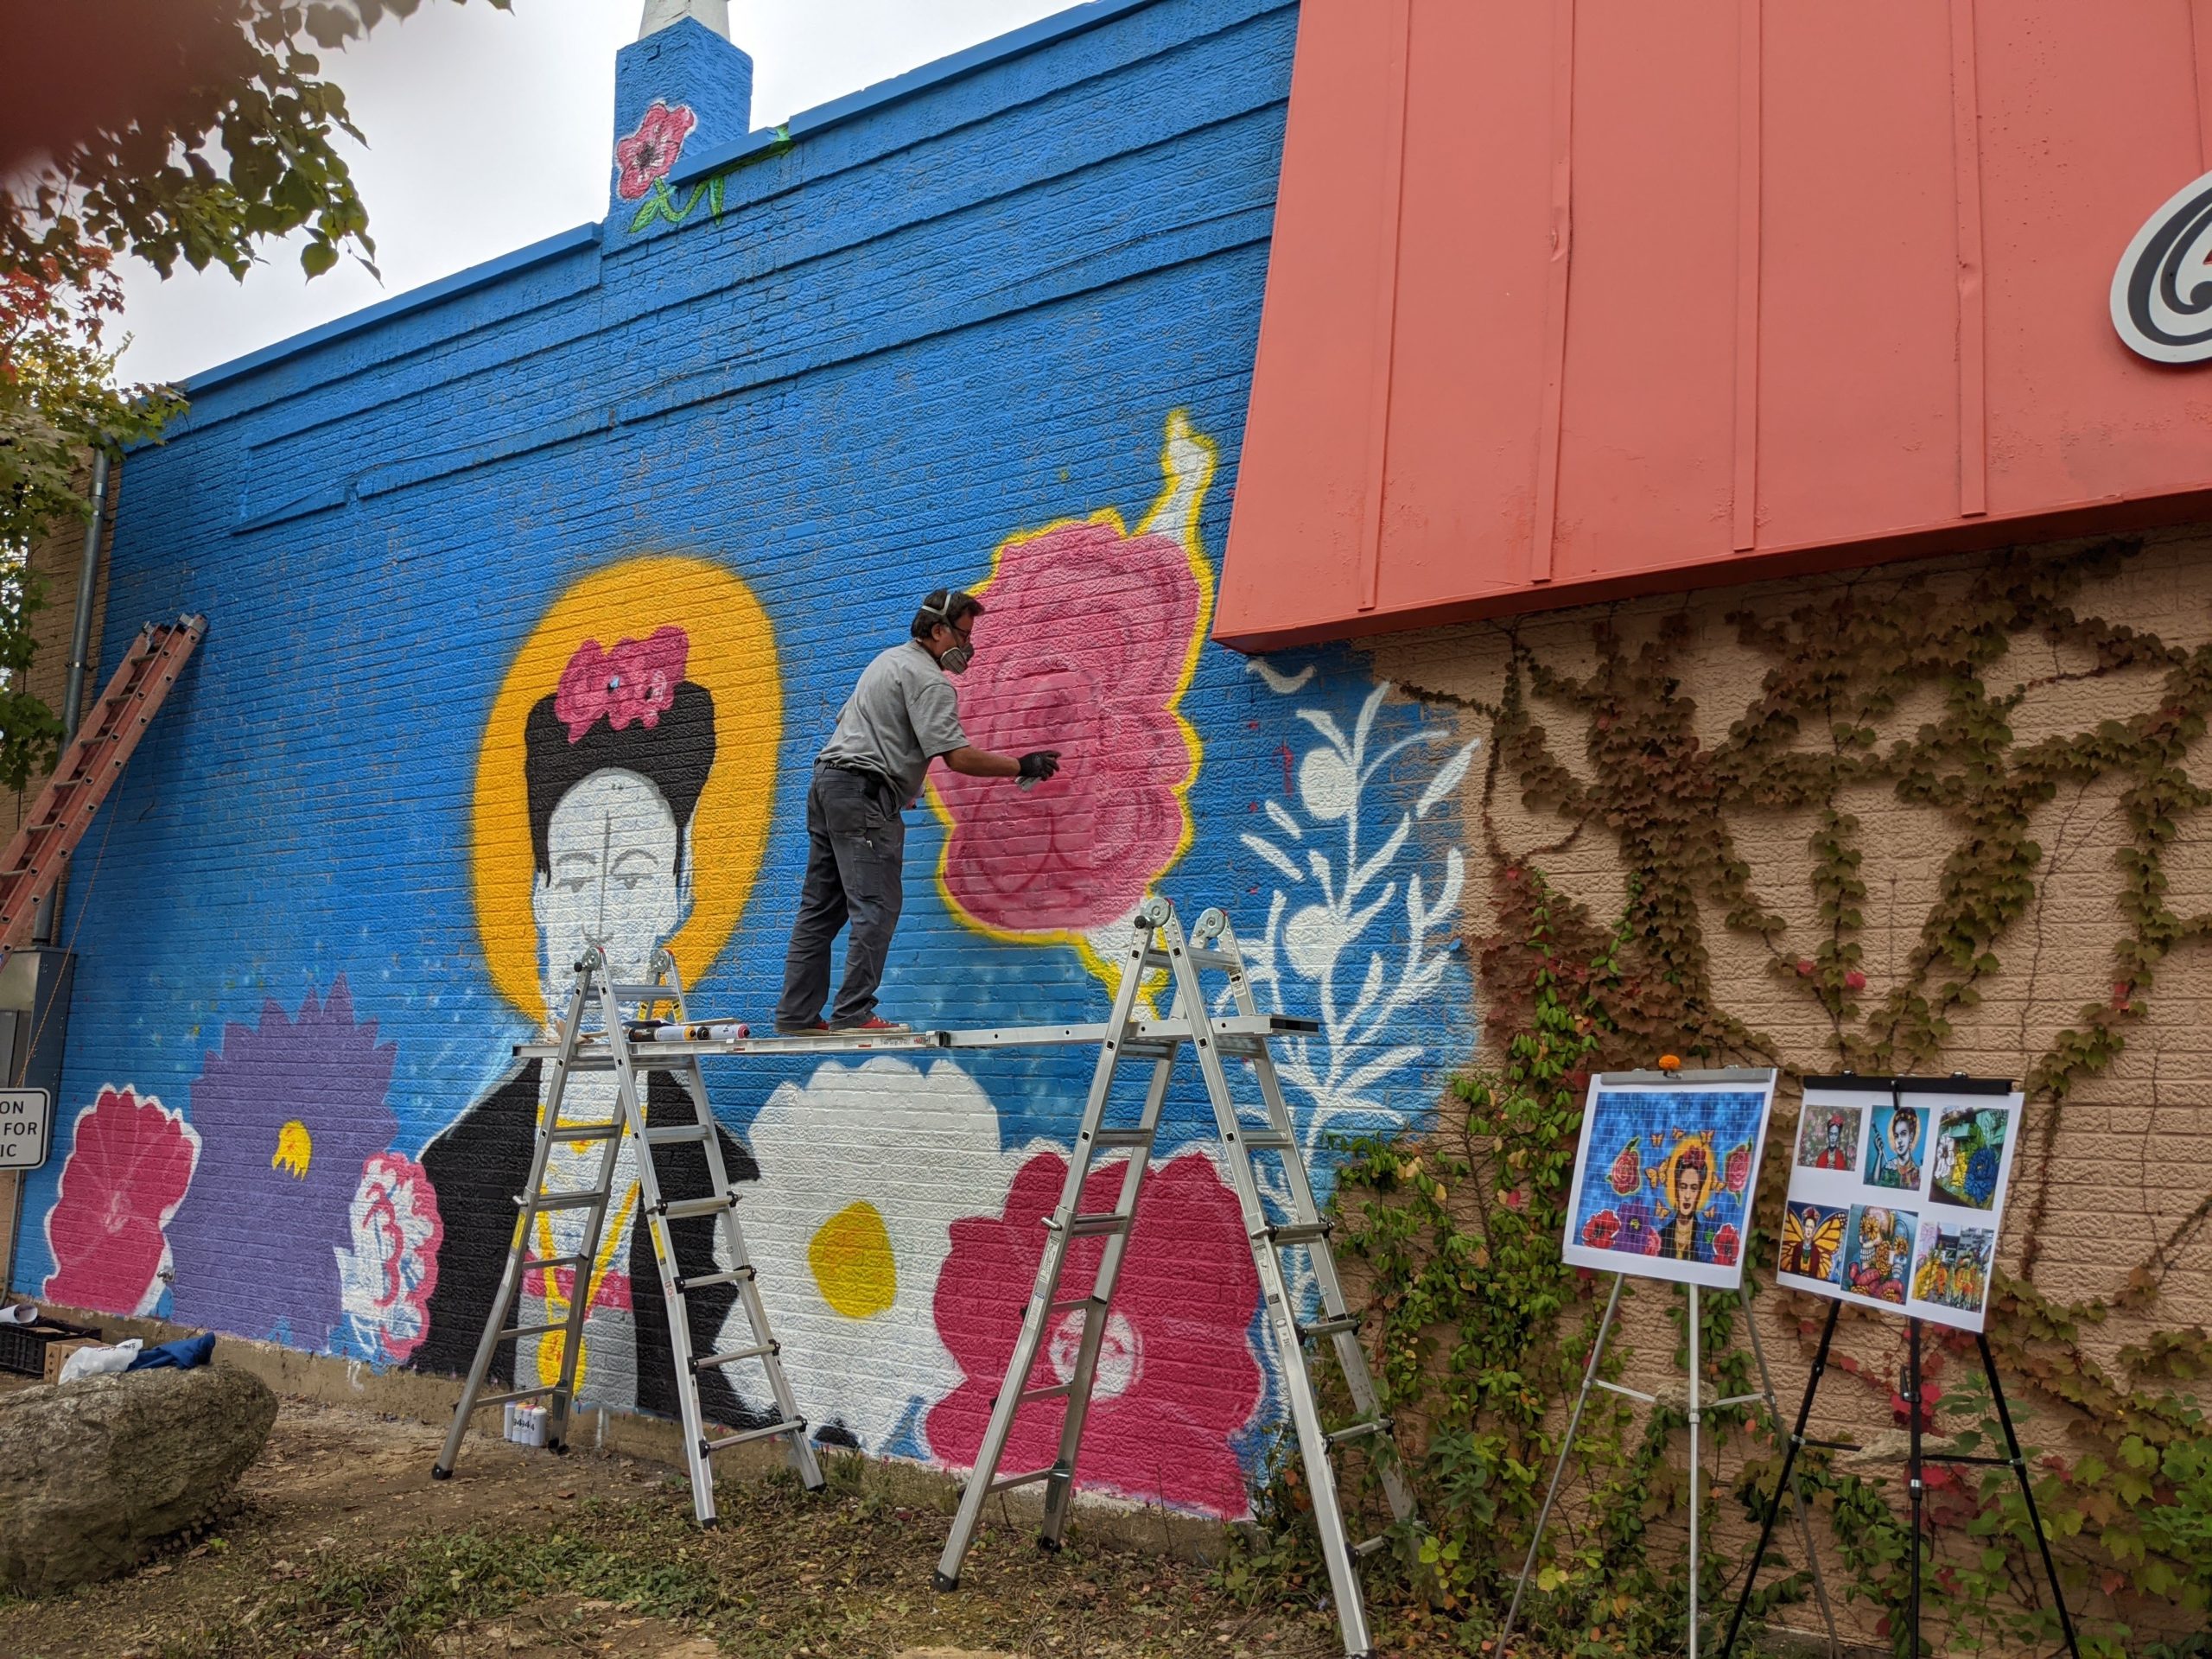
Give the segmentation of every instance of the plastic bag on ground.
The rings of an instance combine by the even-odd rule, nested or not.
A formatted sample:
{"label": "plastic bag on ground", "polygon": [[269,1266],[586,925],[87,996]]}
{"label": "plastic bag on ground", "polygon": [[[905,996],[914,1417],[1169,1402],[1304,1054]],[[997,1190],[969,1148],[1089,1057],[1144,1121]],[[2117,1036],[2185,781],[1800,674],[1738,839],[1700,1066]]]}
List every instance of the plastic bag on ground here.
{"label": "plastic bag on ground", "polygon": [[76,1350],[66,1357],[58,1382],[64,1385],[83,1377],[128,1370],[143,1346],[142,1338],[130,1338],[112,1346],[88,1346]]}

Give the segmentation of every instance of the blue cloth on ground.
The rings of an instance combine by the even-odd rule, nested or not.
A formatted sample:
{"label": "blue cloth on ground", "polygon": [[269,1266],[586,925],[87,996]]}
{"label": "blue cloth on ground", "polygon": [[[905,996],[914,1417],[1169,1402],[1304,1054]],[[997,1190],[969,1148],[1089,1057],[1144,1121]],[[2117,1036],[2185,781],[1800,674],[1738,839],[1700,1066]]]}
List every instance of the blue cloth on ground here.
{"label": "blue cloth on ground", "polygon": [[162,1368],[193,1369],[210,1363],[215,1342],[213,1334],[203,1334],[177,1340],[143,1351],[128,1369],[133,1370]]}

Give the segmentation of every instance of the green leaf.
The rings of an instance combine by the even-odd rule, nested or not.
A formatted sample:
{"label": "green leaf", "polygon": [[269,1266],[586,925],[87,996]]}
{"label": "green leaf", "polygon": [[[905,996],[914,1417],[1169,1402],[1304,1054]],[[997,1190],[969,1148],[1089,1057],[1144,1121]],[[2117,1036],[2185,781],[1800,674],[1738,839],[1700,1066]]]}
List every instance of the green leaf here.
{"label": "green leaf", "polygon": [[325,273],[335,266],[339,257],[337,251],[328,241],[310,240],[301,251],[301,264],[307,276],[311,278]]}

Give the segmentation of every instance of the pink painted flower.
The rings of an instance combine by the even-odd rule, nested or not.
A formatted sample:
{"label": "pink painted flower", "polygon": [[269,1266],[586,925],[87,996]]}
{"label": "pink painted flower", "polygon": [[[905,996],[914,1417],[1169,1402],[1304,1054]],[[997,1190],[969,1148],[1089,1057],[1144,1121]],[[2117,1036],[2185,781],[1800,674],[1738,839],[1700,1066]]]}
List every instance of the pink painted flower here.
{"label": "pink painted flower", "polygon": [[[1258,1286],[1236,1200],[1203,1154],[1171,1158],[1147,1177],[1107,1323],[1078,1463],[1078,1481],[1135,1498],[1233,1519],[1249,1512],[1246,1476],[1231,1442],[1263,1400],[1262,1376],[1247,1333],[1258,1306]],[[956,1469],[971,1468],[1018,1337],[1046,1237],[1038,1218],[1052,1212],[1068,1171],[1064,1156],[1047,1152],[1029,1159],[1016,1174],[1001,1215],[957,1220],[932,1303],[938,1331],[965,1379],[928,1412],[925,1427],[934,1457]],[[1035,1401],[1017,1414],[1001,1469],[1010,1474],[1047,1465],[1055,1456],[1065,1402]],[[1066,1379],[1073,1363],[1082,1315],[1071,1310],[1052,1330],[1028,1385],[1046,1389]],[[1057,1300],[1072,1302],[1090,1295],[1105,1241],[1093,1238],[1073,1244]],[[1084,1210],[1111,1209],[1123,1170],[1111,1164],[1093,1171],[1085,1186]]]}
{"label": "pink painted flower", "polygon": [[1609,1185],[1617,1195],[1625,1197],[1638,1192],[1643,1185],[1643,1173],[1638,1140],[1632,1137],[1613,1162],[1609,1172]]}
{"label": "pink painted flower", "polygon": [[421,1164],[396,1154],[384,1153],[367,1158],[348,1215],[353,1246],[335,1248],[344,1312],[359,1344],[379,1363],[401,1363],[411,1356],[428,1332],[428,1306],[437,1280],[437,1253],[444,1235],[435,1195]]}
{"label": "pink painted flower", "polygon": [[688,636],[683,628],[671,625],[661,627],[644,641],[623,638],[610,650],[603,650],[595,639],[585,639],[565,668],[555,695],[555,714],[568,726],[570,743],[577,743],[602,715],[616,731],[639,721],[649,729],[656,727],[661,714],[672,706],[688,661]]}
{"label": "pink painted flower", "polygon": [[616,192],[623,200],[639,200],[674,168],[697,120],[694,111],[686,105],[671,105],[656,99],[642,118],[636,130],[616,143],[615,155],[620,170]]}
{"label": "pink painted flower", "polygon": [[43,1298],[67,1306],[130,1316],[149,1314],[162,1299],[171,1255],[166,1229],[188,1189],[201,1150],[199,1134],[181,1116],[128,1086],[102,1089],[94,1104],[79,1113],[58,1193],[44,1224],[55,1268],[43,1281]]}
{"label": "pink painted flower", "polygon": [[952,823],[943,868],[948,894],[964,913],[984,925],[1017,933],[1084,932],[1125,917],[1179,854],[1189,825],[1182,794],[1196,771],[1196,747],[1173,711],[1203,607],[1202,581],[1184,546],[1165,534],[1125,534],[1116,523],[1096,520],[1065,525],[1007,546],[988,590],[976,659],[960,683],[961,721],[975,746],[1007,753],[1054,747],[1063,754],[1058,776],[1025,791],[940,771],[936,788]]}
{"label": "pink painted flower", "polygon": [[1749,1181],[1751,1150],[1749,1143],[1745,1141],[1731,1149],[1725,1160],[1723,1185],[1727,1192],[1739,1194],[1745,1192]]}
{"label": "pink painted flower", "polygon": [[[556,1268],[550,1276],[542,1269],[534,1269],[524,1274],[524,1292],[532,1298],[544,1299],[550,1295],[556,1306],[556,1317],[564,1316],[570,1299],[574,1296],[576,1271],[574,1268]],[[600,1276],[593,1290],[588,1312],[604,1309],[627,1312],[632,1308],[632,1282],[628,1273],[611,1268]]]}

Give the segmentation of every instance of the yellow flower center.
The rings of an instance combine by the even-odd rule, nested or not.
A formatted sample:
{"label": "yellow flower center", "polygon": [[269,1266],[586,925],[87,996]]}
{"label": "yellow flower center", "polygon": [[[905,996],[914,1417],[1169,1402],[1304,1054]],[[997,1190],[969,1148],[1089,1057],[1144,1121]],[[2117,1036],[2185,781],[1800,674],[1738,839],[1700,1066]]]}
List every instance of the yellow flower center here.
{"label": "yellow flower center", "polygon": [[865,1319],[893,1307],[897,1292],[897,1272],[887,1230],[879,1211],[866,1201],[856,1201],[829,1218],[815,1234],[807,1249],[809,1263],[823,1299],[836,1312],[853,1319]]}
{"label": "yellow flower center", "polygon": [[313,1152],[311,1135],[301,1121],[295,1119],[285,1122],[280,1129],[275,1151],[270,1160],[272,1168],[286,1171],[297,1179],[304,1179],[308,1173]]}

